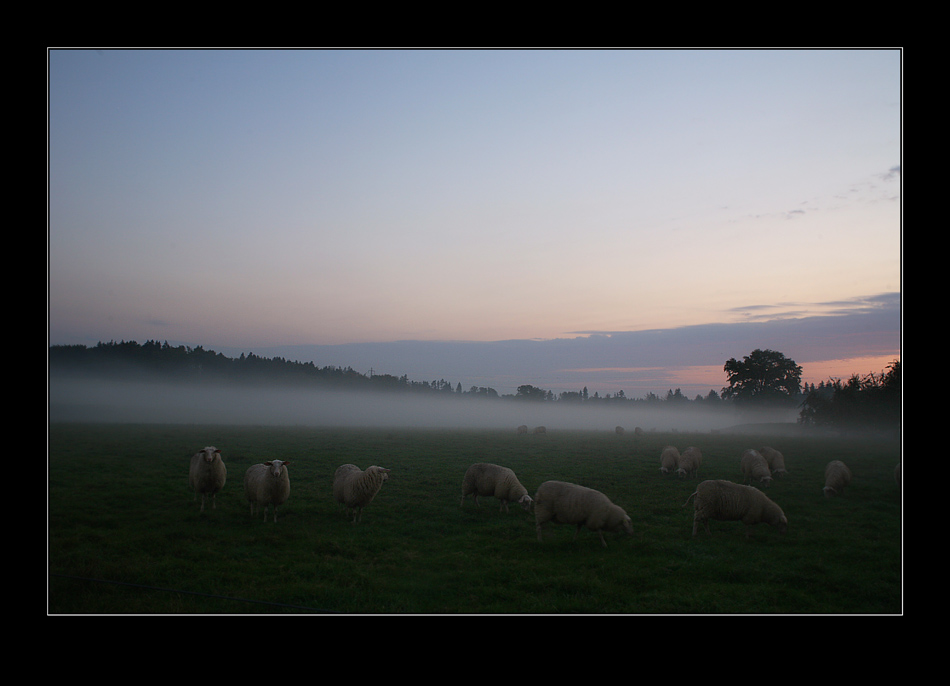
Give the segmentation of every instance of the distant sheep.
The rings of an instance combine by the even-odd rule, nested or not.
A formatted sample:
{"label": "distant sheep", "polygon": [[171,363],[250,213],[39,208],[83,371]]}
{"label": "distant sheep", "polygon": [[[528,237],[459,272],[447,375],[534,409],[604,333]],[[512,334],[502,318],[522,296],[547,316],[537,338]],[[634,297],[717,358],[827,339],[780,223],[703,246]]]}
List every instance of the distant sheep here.
{"label": "distant sheep", "polygon": [[536,434],[546,434],[546,427],[542,425],[543,426],[538,426],[534,428],[533,433]]}
{"label": "distant sheep", "polygon": [[255,513],[255,506],[260,506],[263,511],[264,521],[267,521],[267,507],[272,505],[273,513],[273,521],[277,522],[277,513],[278,507],[288,500],[290,492],[290,481],[288,469],[289,461],[274,460],[253,465],[247,469],[244,478],[244,488],[245,496],[250,505],[250,512],[253,517]]}
{"label": "distant sheep", "polygon": [[528,494],[527,489],[522,485],[513,471],[509,468],[489,463],[475,463],[468,468],[463,478],[461,507],[468,495],[473,495],[474,501],[478,507],[478,496],[497,498],[501,503],[499,510],[503,509],[508,512],[508,502],[520,503],[525,510],[529,510],[533,500]]}
{"label": "distant sheep", "polygon": [[680,455],[678,449],[674,446],[670,446],[668,445],[663,448],[660,459],[660,471],[664,474],[668,474],[677,470]]}
{"label": "distant sheep", "polygon": [[374,498],[381,488],[384,481],[388,480],[390,470],[377,466],[370,466],[364,471],[352,464],[344,464],[337,469],[334,476],[333,491],[335,500],[345,506],[347,514],[354,512],[353,524],[361,521],[361,512]]}
{"label": "distant sheep", "polygon": [[571,483],[559,481],[546,481],[539,486],[535,498],[536,529],[539,543],[542,539],[541,534],[542,526],[550,521],[576,526],[574,541],[582,526],[597,532],[603,545],[607,547],[602,531],[625,531],[629,534],[633,533],[631,519],[622,508],[612,503],[608,497],[599,491]]}
{"label": "distant sheep", "polygon": [[823,491],[825,497],[843,494],[844,488],[850,484],[852,475],[850,469],[841,460],[833,460],[827,464],[825,471],[825,484]]}
{"label": "distant sheep", "polygon": [[644,433],[641,427],[637,426],[639,427],[635,427],[634,432],[635,436],[642,436]]}
{"label": "distant sheep", "polygon": [[624,435],[625,431],[624,427],[618,425],[618,426],[615,427],[615,433],[618,435]]}
{"label": "distant sheep", "polygon": [[527,434],[529,428],[525,425],[519,425],[516,430],[518,435]]}
{"label": "distant sheep", "polygon": [[[722,480],[706,480],[699,484],[696,491],[688,497],[684,508],[695,495],[693,529],[691,534],[695,537],[701,525],[709,533],[708,520],[727,521],[741,521],[748,527],[762,522],[768,524],[783,534],[787,531],[787,519],[782,509],[761,491],[753,487]],[[746,529],[746,536],[750,536],[750,529]]]}
{"label": "distant sheep", "polygon": [[680,454],[676,471],[677,475],[681,478],[688,476],[696,478],[698,469],[702,462],[702,456],[700,451],[696,447],[689,447]]}
{"label": "distant sheep", "polygon": [[217,508],[215,498],[217,492],[221,491],[226,481],[227,470],[221,456],[221,451],[213,446],[208,446],[193,455],[190,462],[189,479],[190,488],[195,492],[195,500],[201,495],[201,506],[200,511],[204,511],[206,495],[211,497],[213,510]]}
{"label": "distant sheep", "polygon": [[740,466],[741,472],[750,484],[754,481],[758,482],[767,487],[770,485],[772,478],[766,459],[757,451],[753,449],[747,449],[742,455],[740,461]]}
{"label": "distant sheep", "polygon": [[773,448],[766,446],[759,450],[760,454],[765,458],[772,475],[779,477],[784,476],[787,472],[783,454],[779,451]]}

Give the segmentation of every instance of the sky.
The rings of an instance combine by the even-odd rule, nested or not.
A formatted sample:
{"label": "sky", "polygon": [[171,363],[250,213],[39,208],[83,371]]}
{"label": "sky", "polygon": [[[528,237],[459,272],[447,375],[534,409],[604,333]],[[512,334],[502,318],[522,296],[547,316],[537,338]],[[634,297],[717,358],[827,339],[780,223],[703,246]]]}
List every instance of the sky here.
{"label": "sky", "polygon": [[881,371],[901,354],[901,261],[902,53],[894,50],[51,50],[48,54],[48,343],[93,345],[106,340],[166,341],[238,355],[247,352],[425,380],[441,379],[510,393],[525,382],[558,392],[581,388],[636,397],[680,387],[690,397],[726,386],[723,364],[760,348],[778,350],[802,365],[805,382]]}

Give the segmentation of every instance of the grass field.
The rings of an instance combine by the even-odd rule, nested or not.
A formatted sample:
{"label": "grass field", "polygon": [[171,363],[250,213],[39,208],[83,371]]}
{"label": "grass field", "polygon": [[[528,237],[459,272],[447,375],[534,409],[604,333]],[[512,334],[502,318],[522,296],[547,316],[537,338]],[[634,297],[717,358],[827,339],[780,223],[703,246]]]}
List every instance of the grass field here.
{"label": "grass field", "polygon": [[[898,614],[902,612],[902,504],[893,473],[901,455],[899,442],[792,436],[652,433],[618,436],[611,431],[551,431],[546,435],[518,435],[512,430],[380,430],[290,427],[67,424],[49,425],[48,506],[48,613],[195,613],[413,613],[853,614]],[[606,533],[607,549],[592,532],[551,524],[539,544],[532,514],[514,506],[506,515],[493,498],[460,506],[460,484],[466,467],[479,460],[511,466],[531,493],[548,478],[573,481],[602,491],[632,516],[634,535]],[[712,533],[692,536],[692,506],[682,507],[700,479],[739,479],[740,451],[766,443],[784,452],[789,474],[766,491],[788,515],[788,533],[783,536],[764,524],[752,528],[749,539],[742,523],[710,522]],[[291,460],[291,494],[276,523],[251,517],[242,492],[243,473],[249,465],[277,457]],[[355,526],[331,497],[332,472],[342,463],[391,467],[392,476]],[[186,480],[190,454],[208,444],[221,448],[230,472],[215,509],[201,513]],[[659,454],[665,444],[699,446],[705,458],[696,481],[660,475]],[[843,497],[827,499],[822,494],[824,465],[831,459],[844,459],[855,477]]]}

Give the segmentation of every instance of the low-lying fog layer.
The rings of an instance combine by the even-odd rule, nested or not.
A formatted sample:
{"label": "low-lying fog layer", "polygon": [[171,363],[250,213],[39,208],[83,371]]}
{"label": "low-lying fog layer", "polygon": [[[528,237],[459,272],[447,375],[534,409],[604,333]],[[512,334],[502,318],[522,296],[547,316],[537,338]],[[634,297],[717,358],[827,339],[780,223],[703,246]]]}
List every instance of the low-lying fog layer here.
{"label": "low-lying fog layer", "polygon": [[529,428],[544,424],[549,430],[612,429],[619,424],[631,432],[637,425],[645,430],[709,431],[752,422],[795,422],[797,414],[793,412],[741,414],[731,408],[711,410],[701,407],[654,408],[631,404],[615,408],[602,405],[577,406],[563,403],[460,397],[419,397],[406,393],[383,394],[368,392],[302,390],[269,387],[261,388],[222,386],[177,385],[136,381],[94,381],[71,378],[49,379],[49,421],[82,422],[334,426],[338,427],[475,428],[512,428],[525,423]]}

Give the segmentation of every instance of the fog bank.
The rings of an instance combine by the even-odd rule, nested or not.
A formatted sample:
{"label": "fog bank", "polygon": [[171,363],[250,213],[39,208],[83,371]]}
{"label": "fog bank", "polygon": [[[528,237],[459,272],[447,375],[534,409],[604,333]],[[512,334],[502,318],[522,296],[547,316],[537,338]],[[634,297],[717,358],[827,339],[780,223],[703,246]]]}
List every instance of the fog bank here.
{"label": "fog bank", "polygon": [[49,420],[55,422],[142,423],[249,425],[289,425],[343,427],[424,428],[509,428],[544,425],[550,430],[611,429],[619,425],[631,430],[638,426],[646,430],[710,431],[752,422],[794,422],[798,415],[795,411],[739,413],[732,407],[709,408],[692,405],[659,408],[635,402],[616,407],[547,402],[448,396],[419,396],[409,393],[385,393],[220,385],[176,384],[142,381],[106,381],[77,378],[49,378]]}

